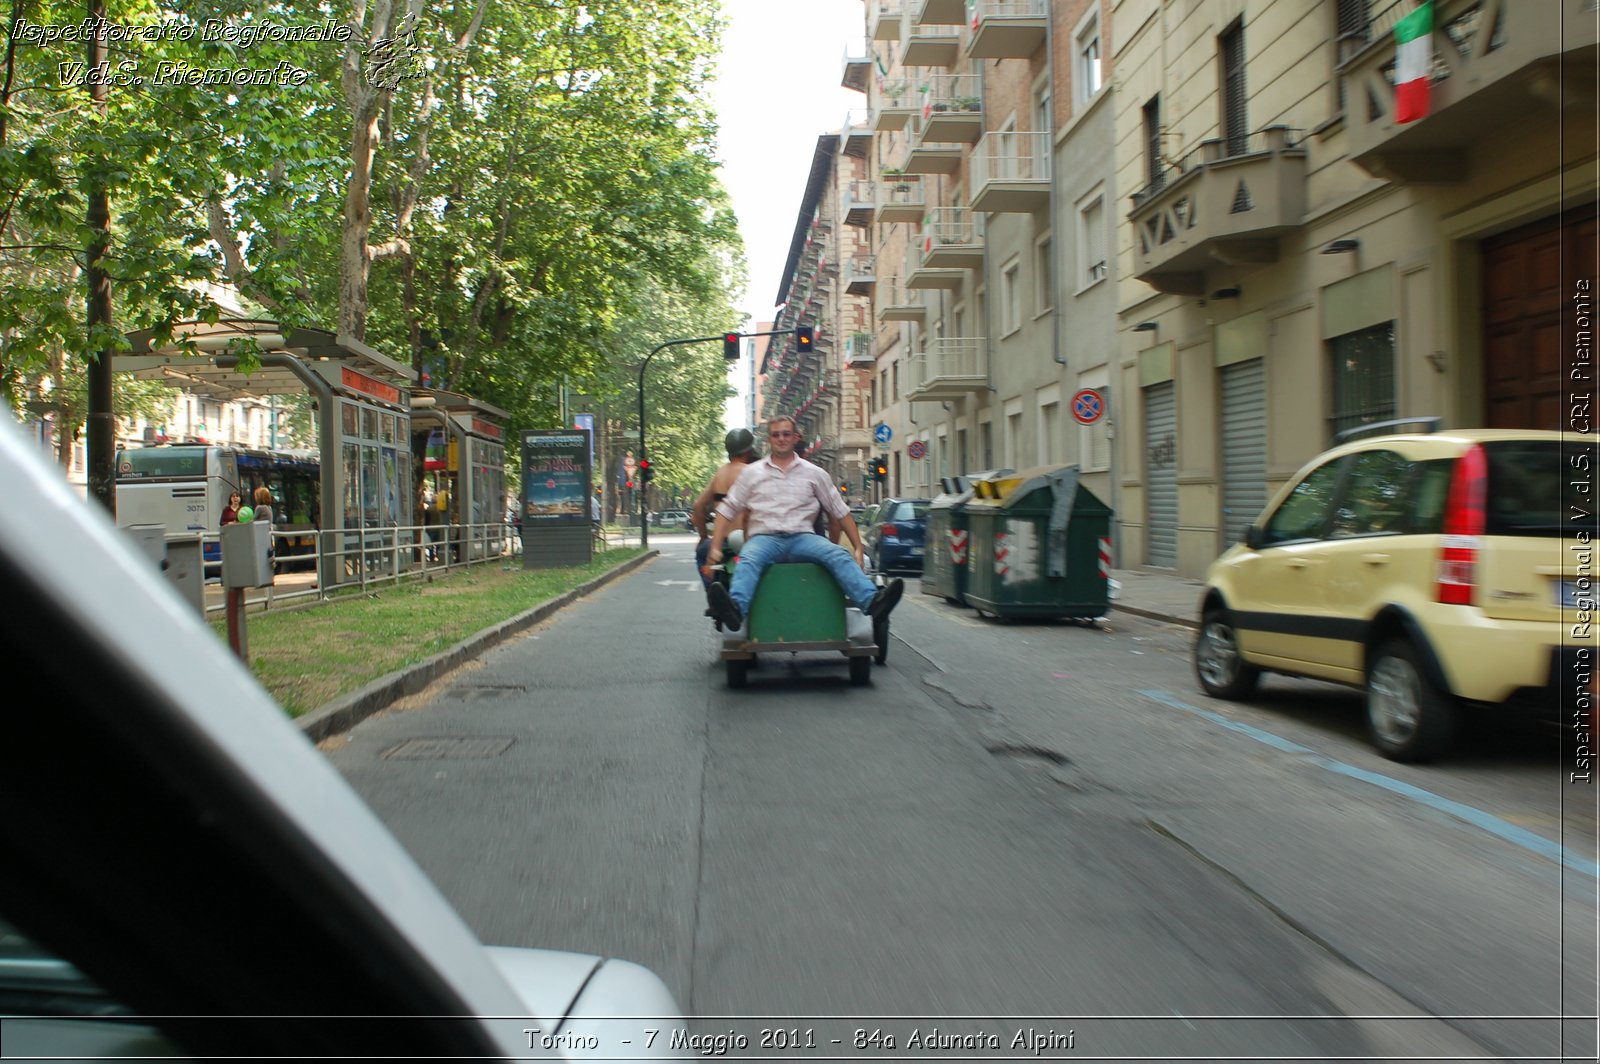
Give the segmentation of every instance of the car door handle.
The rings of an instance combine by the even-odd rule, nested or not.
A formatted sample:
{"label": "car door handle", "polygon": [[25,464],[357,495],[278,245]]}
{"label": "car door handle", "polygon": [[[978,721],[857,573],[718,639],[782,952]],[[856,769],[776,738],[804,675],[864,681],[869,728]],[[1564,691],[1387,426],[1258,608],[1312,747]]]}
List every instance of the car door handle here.
{"label": "car door handle", "polygon": [[1388,553],[1376,552],[1369,552],[1361,556],[1361,560],[1368,565],[1379,566],[1388,564],[1392,557]]}
{"label": "car door handle", "polygon": [[1306,569],[1310,564],[1307,560],[1299,558],[1292,558],[1284,560],[1287,568],[1299,570]]}

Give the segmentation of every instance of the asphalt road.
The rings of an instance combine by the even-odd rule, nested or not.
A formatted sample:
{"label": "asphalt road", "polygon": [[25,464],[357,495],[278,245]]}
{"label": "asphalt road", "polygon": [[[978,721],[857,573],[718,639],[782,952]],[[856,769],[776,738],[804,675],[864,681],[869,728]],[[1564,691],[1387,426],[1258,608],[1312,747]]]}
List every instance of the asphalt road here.
{"label": "asphalt road", "polygon": [[[1268,678],[1259,700],[1240,706],[1206,699],[1191,677],[1187,630],[1118,615],[1107,628],[989,622],[911,589],[894,617],[889,661],[867,689],[848,685],[842,660],[764,661],[744,691],[727,690],[684,536],[651,536],[664,556],[325,748],[486,942],[618,955],[655,968],[702,1030],[758,1034],[768,1016],[820,1044],[778,1055],[958,1056],[974,1045],[989,1057],[1285,1059],[1595,1055],[1596,898],[1594,793],[1564,786],[1552,735],[1536,727],[1480,728],[1446,767],[1401,767],[1376,756],[1361,735],[1358,696],[1327,685]],[[1055,1032],[1053,1045],[1014,1048],[1027,1032]],[[855,1030],[881,1041],[854,1051]]]}

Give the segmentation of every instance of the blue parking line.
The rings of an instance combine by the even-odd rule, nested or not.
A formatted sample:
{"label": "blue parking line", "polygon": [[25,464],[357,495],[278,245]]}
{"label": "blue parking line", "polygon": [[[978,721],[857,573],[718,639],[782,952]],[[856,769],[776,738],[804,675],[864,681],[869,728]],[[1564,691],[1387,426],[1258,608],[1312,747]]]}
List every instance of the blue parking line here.
{"label": "blue parking line", "polygon": [[1250,725],[1231,720],[1216,713],[1184,703],[1163,691],[1149,689],[1136,692],[1162,705],[1196,715],[1210,722],[1282,751],[1305,755],[1315,764],[1332,772],[1371,784],[1455,818],[1589,877],[1600,880],[1600,860],[1581,858],[1561,845],[1479,809],[1452,800],[1382,774],[1358,768],[1320,754],[1310,748]]}

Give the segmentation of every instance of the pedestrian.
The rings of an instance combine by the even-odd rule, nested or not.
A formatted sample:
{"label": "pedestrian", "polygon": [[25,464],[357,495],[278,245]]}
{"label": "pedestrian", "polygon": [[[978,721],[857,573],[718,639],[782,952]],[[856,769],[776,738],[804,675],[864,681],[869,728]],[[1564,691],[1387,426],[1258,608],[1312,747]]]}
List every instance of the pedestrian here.
{"label": "pedestrian", "polygon": [[713,616],[728,632],[740,630],[764,569],[783,561],[812,562],[827,568],[847,599],[875,620],[886,619],[903,595],[903,580],[895,579],[881,590],[868,577],[849,551],[811,530],[820,511],[839,522],[859,558],[862,553],[860,530],[825,470],[793,453],[799,437],[792,418],[780,415],[768,421],[769,456],[753,463],[739,476],[717,508],[705,570],[721,562],[725,540],[738,518],[747,513],[747,536],[730,588],[714,582],[707,591]]}
{"label": "pedestrian", "polygon": [[[706,561],[711,543],[710,526],[713,508],[722,501],[742,472],[761,455],[754,436],[749,428],[738,428],[727,433],[724,440],[728,461],[718,469],[706,487],[695,500],[691,508],[690,523],[700,536],[695,552],[695,565],[707,590],[713,582]],[[729,529],[742,528],[744,523],[742,519]]]}
{"label": "pedestrian", "polygon": [[237,517],[241,504],[242,497],[239,491],[235,491],[230,494],[228,504],[221,513],[220,524],[224,526],[237,522]]}
{"label": "pedestrian", "polygon": [[274,500],[270,489],[263,484],[255,489],[253,497],[254,521],[272,523],[273,519],[273,506]]}

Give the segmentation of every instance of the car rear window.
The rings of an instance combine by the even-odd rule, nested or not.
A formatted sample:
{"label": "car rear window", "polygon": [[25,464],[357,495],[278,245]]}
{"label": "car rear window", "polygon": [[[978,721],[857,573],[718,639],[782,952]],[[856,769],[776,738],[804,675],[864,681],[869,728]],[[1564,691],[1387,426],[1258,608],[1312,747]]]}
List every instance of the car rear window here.
{"label": "car rear window", "polygon": [[1579,441],[1527,440],[1490,442],[1485,445],[1489,475],[1486,532],[1491,535],[1514,536],[1572,536],[1595,525],[1596,446]]}
{"label": "car rear window", "polygon": [[921,520],[925,519],[928,511],[928,504],[922,503],[901,502],[897,504],[889,520],[900,521]]}

